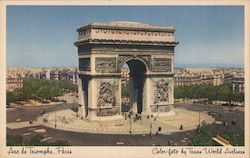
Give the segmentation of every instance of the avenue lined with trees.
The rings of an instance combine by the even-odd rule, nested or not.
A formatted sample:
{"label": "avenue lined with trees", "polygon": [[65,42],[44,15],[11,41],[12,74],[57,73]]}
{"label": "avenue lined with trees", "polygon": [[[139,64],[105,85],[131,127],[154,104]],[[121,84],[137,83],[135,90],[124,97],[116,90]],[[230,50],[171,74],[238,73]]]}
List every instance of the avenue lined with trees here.
{"label": "avenue lined with trees", "polygon": [[41,100],[46,99],[46,100],[61,96],[63,93],[64,92],[76,92],[78,89],[77,85],[74,84],[69,81],[63,80],[43,80],[32,78],[25,78],[23,81],[23,88],[20,89],[13,92],[7,92],[7,104],[12,103],[18,101],[26,101],[30,99],[39,100]]}
{"label": "avenue lined with trees", "polygon": [[232,89],[232,85],[230,84],[226,84],[217,86],[209,85],[196,85],[186,86],[180,87],[182,86],[176,87],[175,86],[174,96],[175,94],[175,99],[185,98],[188,99],[205,99],[209,101],[225,101],[229,102],[233,101],[244,102],[244,94],[239,92],[233,91]]}

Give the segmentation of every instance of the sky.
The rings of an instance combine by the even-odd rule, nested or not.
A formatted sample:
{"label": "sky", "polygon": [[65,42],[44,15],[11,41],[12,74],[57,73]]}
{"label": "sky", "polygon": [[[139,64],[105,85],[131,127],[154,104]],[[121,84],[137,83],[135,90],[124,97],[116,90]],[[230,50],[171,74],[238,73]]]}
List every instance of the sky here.
{"label": "sky", "polygon": [[175,37],[179,44],[175,49],[174,59],[175,67],[244,67],[244,7],[240,6],[111,6],[19,6],[7,6],[7,67],[59,67],[78,66],[78,61],[77,48],[73,45],[77,38],[77,34],[76,29],[80,26],[93,22],[129,21],[147,23],[147,24],[163,26],[173,26],[176,28]]}

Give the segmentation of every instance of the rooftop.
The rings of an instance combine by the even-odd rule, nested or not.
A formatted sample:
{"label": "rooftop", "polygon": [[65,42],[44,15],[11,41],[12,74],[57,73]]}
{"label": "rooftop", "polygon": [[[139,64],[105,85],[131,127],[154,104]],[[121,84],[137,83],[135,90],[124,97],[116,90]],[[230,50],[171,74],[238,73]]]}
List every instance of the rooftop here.
{"label": "rooftop", "polygon": [[115,29],[119,29],[136,30],[153,31],[163,31],[174,32],[175,30],[175,28],[171,26],[159,26],[151,25],[143,23],[138,22],[120,21],[115,21],[113,22],[96,22],[84,25],[80,27],[79,28],[77,31],[84,29],[93,28],[98,28]]}

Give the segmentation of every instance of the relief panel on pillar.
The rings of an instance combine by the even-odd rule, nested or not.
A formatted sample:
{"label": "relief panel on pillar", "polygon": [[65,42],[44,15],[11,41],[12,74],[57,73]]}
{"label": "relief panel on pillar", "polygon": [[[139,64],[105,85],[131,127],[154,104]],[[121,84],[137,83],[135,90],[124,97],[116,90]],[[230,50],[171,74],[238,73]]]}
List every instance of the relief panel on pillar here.
{"label": "relief panel on pillar", "polygon": [[97,102],[99,110],[97,112],[97,116],[111,116],[117,114],[119,110],[119,108],[115,107],[115,97],[114,93],[116,86],[111,84],[110,82],[101,82],[99,88],[99,94]]}
{"label": "relief panel on pillar", "polygon": [[98,107],[112,107],[114,104],[113,87],[112,89],[111,83],[107,82],[102,82],[100,85],[99,90],[98,105]]}
{"label": "relief panel on pillar", "polygon": [[157,111],[162,112],[166,112],[170,110],[168,105],[169,99],[169,84],[167,80],[165,79],[161,79],[155,82],[154,99],[154,105],[156,105],[151,107],[152,112],[156,112]]}
{"label": "relief panel on pillar", "polygon": [[95,61],[95,68],[96,72],[101,73],[113,73],[117,71],[116,60],[116,58],[96,58]]}
{"label": "relief panel on pillar", "polygon": [[154,98],[154,104],[166,104],[168,101],[168,84],[169,84],[167,80],[162,79],[158,81],[157,81],[155,85]]}

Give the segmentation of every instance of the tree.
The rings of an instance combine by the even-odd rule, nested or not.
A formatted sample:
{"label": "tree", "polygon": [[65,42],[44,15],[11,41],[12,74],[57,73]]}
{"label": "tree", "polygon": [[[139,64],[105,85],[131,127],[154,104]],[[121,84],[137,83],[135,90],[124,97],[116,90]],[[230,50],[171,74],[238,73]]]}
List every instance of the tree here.
{"label": "tree", "polygon": [[212,136],[213,137],[212,129],[211,125],[207,124],[203,124],[199,129],[199,132],[197,132],[190,136],[190,139],[193,146],[212,146],[213,144]]}
{"label": "tree", "polygon": [[67,141],[59,140],[53,141],[55,142],[49,142],[43,141],[41,140],[45,138],[41,135],[36,135],[30,138],[24,138],[23,136],[17,135],[7,135],[7,146],[68,146],[71,144]]}
{"label": "tree", "polygon": [[128,85],[124,84],[122,84],[121,87],[121,93],[122,97],[129,97]]}
{"label": "tree", "polygon": [[223,128],[220,133],[221,136],[227,140],[234,146],[242,146],[244,145],[244,141],[242,139],[241,140],[239,136],[232,133],[231,131],[232,130],[227,127]]}
{"label": "tree", "polygon": [[230,142],[230,144],[234,145],[235,146],[240,146],[244,145],[244,139],[241,139],[239,136],[232,133],[230,127],[222,126],[221,126],[219,130],[214,125],[208,124],[204,124],[200,127],[199,132],[193,133],[189,138],[191,141],[192,145],[197,146],[213,146],[214,144],[213,139],[212,139],[215,135],[219,135]]}
{"label": "tree", "polygon": [[7,100],[6,101],[8,106],[11,102],[12,103],[16,101],[16,97],[13,92],[7,92],[6,96],[7,94]]}
{"label": "tree", "polygon": [[19,146],[23,144],[23,137],[19,135],[7,135],[6,139],[7,137],[7,146]]}
{"label": "tree", "polygon": [[174,94],[175,94],[175,98],[180,99],[180,98],[199,99],[208,99],[209,101],[218,100],[231,102],[232,101],[238,101],[243,102],[244,100],[244,95],[243,93],[235,92],[232,89],[232,85],[230,84],[227,84],[223,85],[216,86],[210,85],[193,85],[180,87],[175,87]]}
{"label": "tree", "polygon": [[78,90],[78,86],[77,85],[72,83],[72,82],[65,80],[61,80],[57,82],[59,83],[58,84],[61,89],[65,91],[71,91],[76,92]]}
{"label": "tree", "polygon": [[41,100],[44,99],[51,99],[55,97],[61,96],[63,91],[72,91],[76,92],[78,90],[78,86],[74,84],[69,81],[61,81],[43,80],[31,78],[25,78],[23,81],[23,88],[13,92],[8,92],[7,95],[7,104],[18,101],[25,101],[31,99]]}

